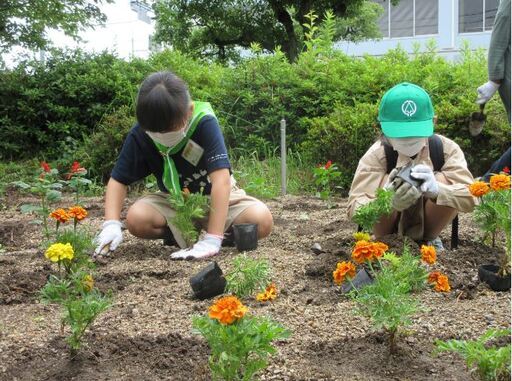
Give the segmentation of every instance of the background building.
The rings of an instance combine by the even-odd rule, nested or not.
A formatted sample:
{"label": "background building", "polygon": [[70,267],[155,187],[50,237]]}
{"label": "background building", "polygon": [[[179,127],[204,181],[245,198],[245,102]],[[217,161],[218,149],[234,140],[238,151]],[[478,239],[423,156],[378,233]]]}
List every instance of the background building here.
{"label": "background building", "polygon": [[488,48],[494,19],[498,6],[499,0],[401,0],[397,6],[391,5],[390,0],[371,0],[383,6],[384,13],[378,22],[384,39],[355,43],[343,42],[336,45],[347,54],[357,56],[365,54],[378,55],[384,54],[390,49],[395,48],[399,45],[411,54],[414,49],[414,45],[419,43],[424,47],[428,40],[435,41],[440,54],[450,59],[457,58],[464,40],[468,42],[471,49]]}

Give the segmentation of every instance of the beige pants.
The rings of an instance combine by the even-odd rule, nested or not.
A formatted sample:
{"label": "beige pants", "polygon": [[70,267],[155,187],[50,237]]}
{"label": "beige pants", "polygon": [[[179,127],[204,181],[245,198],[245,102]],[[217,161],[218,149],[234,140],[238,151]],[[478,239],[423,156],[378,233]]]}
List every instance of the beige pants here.
{"label": "beige pants", "polygon": [[[145,195],[140,200],[149,204],[155,208],[159,213],[163,215],[176,241],[181,248],[186,248],[187,246],[181,232],[171,223],[176,214],[174,210],[171,207],[167,198],[168,194],[161,192]],[[229,205],[228,212],[224,228],[224,232],[232,225],[234,220],[246,209],[261,202],[257,199],[246,194],[244,190],[240,189],[234,185],[231,190],[229,201]],[[199,225],[205,230],[207,226],[208,220],[206,217],[204,220],[198,221]]]}

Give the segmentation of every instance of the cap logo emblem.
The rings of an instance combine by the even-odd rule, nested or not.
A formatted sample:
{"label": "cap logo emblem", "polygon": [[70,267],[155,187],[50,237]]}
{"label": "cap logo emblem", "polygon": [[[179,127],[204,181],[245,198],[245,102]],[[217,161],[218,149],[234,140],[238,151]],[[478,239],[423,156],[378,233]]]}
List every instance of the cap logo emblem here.
{"label": "cap logo emblem", "polygon": [[417,111],[417,107],[415,102],[411,100],[405,100],[401,107],[403,114],[409,117],[413,116],[416,112]]}

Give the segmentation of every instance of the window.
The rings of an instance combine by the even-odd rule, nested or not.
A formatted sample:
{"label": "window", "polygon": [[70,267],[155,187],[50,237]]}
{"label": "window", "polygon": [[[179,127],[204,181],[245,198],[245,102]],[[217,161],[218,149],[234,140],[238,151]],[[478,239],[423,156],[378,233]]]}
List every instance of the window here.
{"label": "window", "polygon": [[421,35],[438,34],[438,0],[401,0],[398,5],[394,6],[390,3],[390,0],[372,0],[384,7],[384,11],[379,21],[379,27],[384,37],[389,37],[393,38],[402,37],[411,37]]}
{"label": "window", "polygon": [[488,30],[492,30],[494,20],[497,10],[499,0],[459,0],[459,32],[461,33],[482,32]]}

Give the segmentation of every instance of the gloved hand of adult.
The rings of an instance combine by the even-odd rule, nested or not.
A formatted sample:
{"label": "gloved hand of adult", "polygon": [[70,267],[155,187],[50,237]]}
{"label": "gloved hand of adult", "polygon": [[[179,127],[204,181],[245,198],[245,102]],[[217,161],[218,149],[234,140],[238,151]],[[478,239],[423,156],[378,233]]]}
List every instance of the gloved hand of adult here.
{"label": "gloved hand of adult", "polygon": [[412,168],[411,173],[411,177],[418,179],[423,181],[420,187],[421,192],[428,198],[434,199],[438,197],[439,191],[439,186],[436,179],[432,169],[428,166],[423,164],[419,164]]}
{"label": "gloved hand of adult", "polygon": [[493,81],[489,81],[477,88],[478,96],[476,102],[478,104],[482,104],[487,103],[498,89],[500,86],[499,84]]}
{"label": "gloved hand of adult", "polygon": [[404,181],[396,190],[393,196],[392,203],[392,208],[400,212],[407,209],[416,203],[417,200],[421,197],[422,193],[414,186]]}
{"label": "gloved hand of adult", "polygon": [[387,181],[384,186],[383,188],[387,190],[396,190],[402,182],[401,179],[397,178],[396,176],[399,172],[399,168],[393,168],[389,174]]}
{"label": "gloved hand of adult", "polygon": [[218,254],[220,250],[222,242],[223,236],[220,236],[212,234],[206,234],[203,239],[194,244],[192,248],[183,249],[171,254],[171,259],[179,260],[197,259],[206,258]]}
{"label": "gloved hand of adult", "polygon": [[121,221],[115,220],[106,220],[102,226],[102,230],[95,240],[97,246],[93,256],[95,257],[98,255],[103,255],[108,254],[116,249],[122,241],[123,238],[121,229],[122,225]]}

